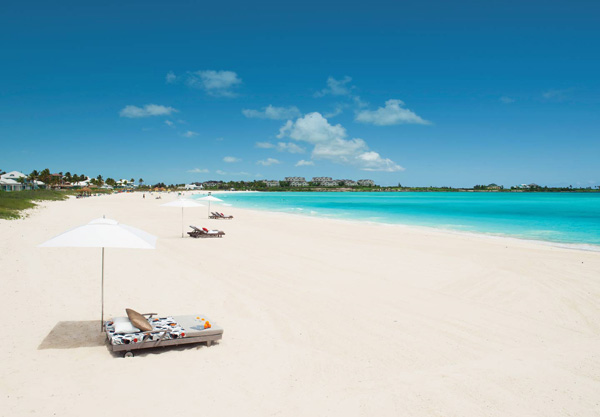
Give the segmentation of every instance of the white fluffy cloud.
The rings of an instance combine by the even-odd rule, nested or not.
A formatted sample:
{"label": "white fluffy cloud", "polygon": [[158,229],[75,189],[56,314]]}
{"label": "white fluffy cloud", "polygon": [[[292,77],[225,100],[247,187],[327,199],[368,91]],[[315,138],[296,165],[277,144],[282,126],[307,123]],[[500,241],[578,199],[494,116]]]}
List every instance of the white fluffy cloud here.
{"label": "white fluffy cloud", "polygon": [[255,146],[258,148],[266,149],[270,149],[275,147],[275,145],[269,142],[256,142]]}
{"label": "white fluffy cloud", "polygon": [[512,98],[507,96],[502,96],[498,99],[503,103],[506,104],[510,104],[516,101]]}
{"label": "white fluffy cloud", "polygon": [[303,166],[313,166],[314,164],[314,162],[312,161],[303,160],[299,160],[295,165],[296,167]]}
{"label": "white fluffy cloud", "polygon": [[336,80],[336,79],[330,76],[327,80],[327,87],[315,93],[315,97],[322,97],[328,95],[339,96],[350,95],[351,90],[353,87],[349,85],[352,79],[351,77],[347,76],[340,80]]}
{"label": "white fluffy cloud", "polygon": [[208,94],[219,97],[233,97],[237,95],[232,90],[236,85],[241,84],[242,80],[238,76],[236,72],[219,70],[220,71],[210,70],[201,70],[203,71],[188,72],[186,78],[186,84],[191,87],[198,88],[205,90]]}
{"label": "white fluffy cloud", "polygon": [[376,110],[362,110],[357,112],[354,119],[359,122],[383,126],[399,124],[430,124],[412,111],[403,107],[405,103],[403,101],[395,99],[390,99],[385,102],[385,107],[380,107]]}
{"label": "white fluffy cloud", "polygon": [[279,142],[275,144],[268,142],[256,142],[255,145],[257,148],[266,149],[275,149],[280,152],[297,153],[304,153],[306,150],[293,142]]}
{"label": "white fluffy cloud", "polygon": [[165,124],[168,126],[173,126],[174,124],[173,122],[169,120],[165,120]]}
{"label": "white fluffy cloud", "polygon": [[270,105],[261,110],[243,109],[242,112],[246,117],[251,118],[269,119],[276,120],[281,120],[290,119],[301,116],[301,113],[298,108],[294,106],[286,107],[277,107]]}
{"label": "white fluffy cloud", "polygon": [[278,142],[277,145],[277,150],[281,152],[298,153],[304,153],[305,149],[292,142]]}
{"label": "white fluffy cloud", "polygon": [[340,124],[332,125],[318,112],[314,112],[296,120],[295,122],[289,121],[280,129],[278,137],[287,137],[299,141],[303,141],[314,145],[312,159],[324,159],[340,164],[356,166],[363,170],[372,171],[384,171],[391,172],[404,170],[390,159],[381,157],[377,152],[371,151],[364,140],[359,138],[346,139],[347,135],[346,131]]}
{"label": "white fluffy cloud", "polygon": [[197,134],[199,133],[189,130],[185,132],[181,135],[187,138],[189,138],[199,135]]}
{"label": "white fluffy cloud", "polygon": [[258,162],[256,163],[263,166],[268,166],[282,163],[278,160],[273,158],[266,158],[268,159],[256,161]]}
{"label": "white fluffy cloud", "polygon": [[169,71],[166,76],[165,79],[166,83],[171,84],[171,83],[175,83],[177,79],[177,77],[174,73],[173,71]]}
{"label": "white fluffy cloud", "polygon": [[187,171],[189,173],[207,173],[210,171],[207,169],[195,168]]}
{"label": "white fluffy cloud", "polygon": [[142,107],[138,107],[133,105],[129,105],[123,108],[119,113],[120,117],[133,118],[141,118],[153,116],[160,116],[169,115],[173,113],[179,111],[174,108],[166,106],[152,104],[148,104]]}
{"label": "white fluffy cloud", "polygon": [[223,158],[223,161],[227,163],[233,163],[241,161],[242,160],[236,157],[231,156],[227,156]]}

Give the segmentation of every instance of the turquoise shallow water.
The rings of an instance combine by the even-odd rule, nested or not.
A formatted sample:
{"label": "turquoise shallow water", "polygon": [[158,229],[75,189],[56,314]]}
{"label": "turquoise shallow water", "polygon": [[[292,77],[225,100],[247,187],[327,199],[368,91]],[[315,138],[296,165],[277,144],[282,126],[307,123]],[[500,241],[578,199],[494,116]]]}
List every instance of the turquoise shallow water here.
{"label": "turquoise shallow water", "polygon": [[334,193],[291,192],[287,193],[235,193],[219,196],[226,203],[241,207],[356,220],[435,227],[460,231],[481,233],[572,244],[599,245],[590,249],[600,250],[600,193],[424,193]]}

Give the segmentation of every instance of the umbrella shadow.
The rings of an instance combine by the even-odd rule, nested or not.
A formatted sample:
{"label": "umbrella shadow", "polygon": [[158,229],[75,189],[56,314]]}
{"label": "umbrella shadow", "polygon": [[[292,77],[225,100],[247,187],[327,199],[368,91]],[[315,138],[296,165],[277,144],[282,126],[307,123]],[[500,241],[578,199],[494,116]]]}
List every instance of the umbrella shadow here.
{"label": "umbrella shadow", "polygon": [[89,347],[97,347],[106,345],[106,334],[99,331],[99,320],[91,320],[89,321],[60,321],[55,326],[39,345],[37,350],[52,349],[69,349]]}

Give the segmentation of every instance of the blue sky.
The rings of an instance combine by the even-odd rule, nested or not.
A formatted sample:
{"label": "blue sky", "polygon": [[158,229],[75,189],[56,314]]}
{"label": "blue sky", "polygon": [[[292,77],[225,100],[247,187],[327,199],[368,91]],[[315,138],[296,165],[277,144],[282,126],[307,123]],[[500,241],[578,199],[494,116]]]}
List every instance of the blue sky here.
{"label": "blue sky", "polygon": [[392,2],[225,2],[218,4],[188,1],[150,1],[112,2],[15,2],[4,5],[0,20],[0,145],[0,169],[26,171],[43,168],[119,178],[143,178],[148,182],[185,182],[212,179],[278,179],[288,176],[330,176],[338,178],[371,178],[382,184],[470,186],[481,183],[517,184],[533,182],[551,185],[600,185],[600,53],[600,6],[594,1],[447,2],[443,1]]}

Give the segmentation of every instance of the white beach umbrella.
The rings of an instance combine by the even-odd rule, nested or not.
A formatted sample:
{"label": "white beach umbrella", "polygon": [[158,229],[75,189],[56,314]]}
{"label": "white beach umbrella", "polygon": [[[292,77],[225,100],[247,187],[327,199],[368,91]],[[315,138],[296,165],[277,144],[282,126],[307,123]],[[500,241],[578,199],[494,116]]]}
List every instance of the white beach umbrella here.
{"label": "white beach umbrella", "polygon": [[102,294],[101,329],[103,329],[104,289],[104,248],[155,249],[157,238],[149,233],[133,227],[121,224],[115,220],[103,218],[98,218],[85,225],[74,228],[59,235],[39,245],[39,247],[87,247],[102,248],[102,277],[101,282]]}
{"label": "white beach umbrella", "polygon": [[187,199],[180,199],[164,204],[160,206],[171,207],[181,207],[182,221],[182,239],[184,236],[183,212],[183,208],[203,207],[204,205],[193,200]]}
{"label": "white beach umbrella", "polygon": [[224,201],[211,195],[208,195],[208,196],[197,199],[199,200],[208,201],[209,204],[208,209],[208,216],[210,216],[210,203],[214,201],[219,202]]}

